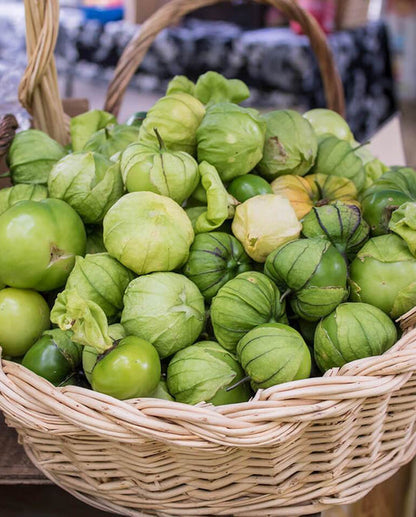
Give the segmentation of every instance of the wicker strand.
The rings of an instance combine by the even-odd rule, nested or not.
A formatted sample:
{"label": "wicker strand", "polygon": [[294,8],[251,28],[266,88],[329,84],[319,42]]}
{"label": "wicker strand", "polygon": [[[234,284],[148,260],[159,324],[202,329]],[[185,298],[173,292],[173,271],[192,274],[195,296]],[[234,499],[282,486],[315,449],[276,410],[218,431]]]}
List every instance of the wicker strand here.
{"label": "wicker strand", "polygon": [[69,123],[63,110],[59,92],[56,70],[53,54],[59,30],[59,0],[25,0],[28,64],[19,87],[19,99],[21,103],[33,117],[33,126],[44,131],[61,143],[66,144],[70,140],[68,131]]}
{"label": "wicker strand", "polygon": [[0,159],[7,154],[8,150],[17,130],[18,124],[15,116],[11,114],[7,114],[2,118],[0,120]]}
{"label": "wicker strand", "polygon": [[[119,112],[123,96],[132,77],[142,61],[152,42],[161,31],[196,9],[218,3],[221,0],[171,0],[144,23],[139,31],[128,44],[121,57],[115,71],[113,79],[109,86],[105,105],[105,109],[117,116]],[[254,0],[260,3],[266,3],[278,8],[290,19],[297,21],[302,27],[305,33],[309,37],[312,48],[317,58],[321,73],[325,90],[328,107],[345,116],[345,103],[342,82],[336,68],[333,56],[325,36],[315,19],[304,10],[293,0]]]}

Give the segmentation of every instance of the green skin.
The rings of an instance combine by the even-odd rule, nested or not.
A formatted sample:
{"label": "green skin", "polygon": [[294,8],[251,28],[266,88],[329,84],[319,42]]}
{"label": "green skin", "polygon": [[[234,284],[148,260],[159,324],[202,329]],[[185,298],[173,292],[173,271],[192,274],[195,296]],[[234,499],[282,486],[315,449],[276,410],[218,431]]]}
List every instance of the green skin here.
{"label": "green skin", "polygon": [[18,184],[13,187],[7,188],[0,190],[0,215],[6,211],[7,209],[21,201],[26,200],[30,200],[39,201],[48,197],[48,191],[45,186],[41,185]]}
{"label": "green skin", "polygon": [[[91,385],[92,379],[92,372],[96,364],[99,353],[95,348],[88,346],[84,346],[82,352],[82,365],[86,378]],[[110,325],[108,329],[108,333],[110,337],[113,341],[118,341],[126,337],[126,333],[122,325],[118,323]]]}
{"label": "green skin", "polygon": [[212,341],[203,341],[192,345],[178,352],[172,359],[168,367],[167,380],[169,391],[177,402],[196,404],[203,401],[216,405],[221,405],[245,402],[251,397],[250,389],[247,383],[242,383],[227,391],[227,387],[231,388],[233,386],[244,378],[244,372],[234,356],[228,352],[217,343]]}
{"label": "green skin", "polygon": [[48,329],[50,325],[49,316],[49,308],[45,300],[40,294],[30,290],[17,289],[13,288],[7,288],[0,291],[0,344],[4,354],[13,357],[18,357],[24,355],[31,346],[37,341],[44,331]]}
{"label": "green skin", "polygon": [[228,188],[228,192],[236,199],[240,202],[243,202],[252,197],[264,194],[272,194],[273,192],[271,186],[266,180],[259,176],[251,174],[237,177],[231,183]]}
{"label": "green skin", "polygon": [[[352,262],[350,270],[351,300],[370,304],[380,309],[395,319],[412,308],[416,303],[416,260],[410,252],[404,241],[399,237],[392,234],[372,238],[359,252],[356,259]],[[374,257],[374,245],[381,253],[381,257]],[[401,304],[397,305],[399,297],[407,295]]]}
{"label": "green skin", "polygon": [[165,380],[161,379],[156,388],[152,393],[151,396],[153,398],[161,399],[165,400],[174,401],[173,397],[170,394],[167,386],[167,382]]}
{"label": "green skin", "polygon": [[184,268],[184,274],[197,285],[206,300],[211,300],[225,283],[239,274],[252,269],[250,258],[245,253],[243,248],[237,239],[231,235],[221,232],[210,232],[208,233],[202,233],[197,235],[190,249],[189,259]]}
{"label": "green skin", "polygon": [[281,383],[308,378],[311,372],[311,356],[308,348],[301,335],[294,329],[286,325],[275,323],[269,323],[256,327],[245,335],[239,342],[237,346],[237,356],[244,370],[251,380],[252,389],[267,388]]}
{"label": "green skin", "polygon": [[397,332],[394,324],[389,317],[376,307],[363,303],[342,303],[337,309],[318,324],[315,334],[314,344],[315,360],[322,373],[334,367],[340,367],[349,362],[370,356],[381,355],[395,343],[397,338]]}
{"label": "green skin", "polygon": [[364,218],[370,226],[372,235],[375,236],[386,234],[389,232],[388,226],[391,218],[392,212],[405,202],[412,201],[412,198],[405,193],[389,189],[387,190],[377,191],[367,196],[365,196],[362,202],[362,212]]}
{"label": "green skin", "polygon": [[170,197],[181,205],[189,197],[196,188],[200,179],[198,164],[192,156],[187,153],[179,151],[168,151],[157,129],[155,131],[159,145],[140,143],[133,144],[124,151],[121,161],[121,169],[125,184],[128,192],[147,191]]}
{"label": "green skin", "polygon": [[310,123],[298,113],[293,110],[275,110],[261,117],[266,121],[267,125],[263,154],[263,158],[257,166],[259,173],[268,180],[272,180],[279,176],[287,174],[293,174],[303,176],[308,173],[315,161],[317,152],[318,144],[317,138]]}
{"label": "green skin", "polygon": [[346,121],[337,113],[331,110],[318,108],[319,109],[314,109],[307,112],[303,115],[311,124],[316,134],[319,136],[329,133],[337,137],[342,140],[345,140],[351,143],[354,143],[354,137]]}
{"label": "green skin", "polygon": [[46,199],[41,201],[23,201],[12,207],[0,216],[0,241],[2,245],[2,251],[0,255],[0,282],[13,287],[33,289],[41,291],[49,291],[63,286],[75,263],[75,256],[85,254],[86,234],[82,221],[76,212],[65,202],[57,199]]}
{"label": "green skin", "polygon": [[136,112],[131,115],[126,122],[126,125],[131,126],[135,126],[140,128],[143,123],[143,122],[147,115],[147,112],[142,111],[140,112]]}
{"label": "green skin", "polygon": [[140,141],[147,143],[157,143],[157,138],[154,132],[154,128],[157,128],[168,149],[172,151],[184,151],[194,156],[196,149],[196,132],[205,114],[205,108],[199,100],[186,93],[174,93],[158,100],[155,104],[148,112],[140,128]]}
{"label": "green skin", "polygon": [[123,400],[140,397],[149,397],[156,388],[160,380],[161,374],[161,365],[157,350],[148,342],[135,336],[128,336],[120,341],[115,347],[106,352],[97,363],[92,372],[92,388],[96,391]]}
{"label": "green skin", "polygon": [[341,140],[335,136],[327,134],[320,138],[319,142],[317,158],[312,172],[336,176],[345,177],[352,181],[355,185],[359,192],[365,185],[366,175],[362,160],[355,154],[354,149],[350,143],[344,140]]}
{"label": "green skin", "polygon": [[138,141],[139,128],[134,126],[120,125],[116,124],[116,125],[107,127],[100,130],[93,134],[86,144],[84,148],[85,151],[92,151],[100,153],[108,158],[110,158],[117,153],[122,151],[130,144]]}
{"label": "green skin", "polygon": [[66,155],[66,151],[62,146],[42,131],[34,129],[30,129],[21,132],[16,135],[11,144],[7,158],[13,184],[25,183],[32,184],[46,184],[50,171],[56,162]]}
{"label": "green skin", "polygon": [[360,210],[357,206],[345,204],[341,202],[337,202],[332,205],[326,205],[318,207],[313,207],[311,211],[302,219],[302,232],[305,237],[310,238],[319,237],[327,240],[335,246],[345,259],[353,259],[358,251],[365,243],[369,237],[369,227],[362,217]]}
{"label": "green skin", "polygon": [[330,313],[340,303],[345,299],[348,293],[346,288],[347,278],[347,267],[344,259],[332,244],[319,238],[294,241],[285,245],[270,254],[266,261],[265,272],[270,278],[276,282],[281,291],[292,295],[291,304],[293,310],[300,317],[309,321],[316,321]]}
{"label": "green skin", "polygon": [[80,361],[81,355],[80,350],[80,346],[73,343],[73,350],[70,348],[64,349],[60,348],[54,340],[52,336],[45,335],[38,340],[28,351],[23,358],[22,365],[57,386],[66,380],[70,374],[74,372]]}
{"label": "green skin", "polygon": [[314,336],[317,324],[317,322],[312,322],[299,318],[297,321],[298,327],[301,334],[305,341],[308,345],[312,346],[314,341]]}
{"label": "green skin", "polygon": [[251,271],[242,273],[228,282],[220,289],[211,306],[211,320],[215,336],[220,344],[228,350],[234,352],[238,342],[247,332],[259,325],[270,322],[282,322],[285,317],[285,302],[280,301],[280,292],[274,283],[265,275],[260,272]]}

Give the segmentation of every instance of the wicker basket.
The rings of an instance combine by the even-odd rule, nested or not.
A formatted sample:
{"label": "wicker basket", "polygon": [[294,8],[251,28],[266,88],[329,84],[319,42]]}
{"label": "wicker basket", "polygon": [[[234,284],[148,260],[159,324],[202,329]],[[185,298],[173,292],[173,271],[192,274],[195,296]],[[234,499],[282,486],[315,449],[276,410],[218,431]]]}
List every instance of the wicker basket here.
{"label": "wicker basket", "polygon": [[[363,359],[326,373],[324,377],[288,383],[257,392],[253,400],[247,403],[218,407],[203,404],[193,406],[156,399],[140,399],[123,402],[95,392],[76,387],[57,388],[16,363],[2,361],[0,371],[0,405],[9,425],[15,427],[28,455],[39,469],[54,482],[78,498],[101,509],[133,517],[149,515],[170,516],[300,516],[357,500],[394,473],[416,455],[416,329],[416,318],[409,313],[401,323],[406,332],[403,338],[383,356]],[[51,26],[56,24],[58,13],[55,1],[26,1],[29,30],[28,38],[37,34],[28,46],[30,63],[21,88],[21,99],[33,113],[35,124],[63,141],[68,137],[56,125],[56,120],[65,121],[53,82],[54,72],[52,53],[54,36]],[[141,31],[124,52],[109,90],[106,108],[116,114],[129,80],[158,32],[170,23],[195,8],[213,4],[218,0],[173,0],[144,24]],[[321,68],[329,106],[343,113],[342,87],[325,39],[317,24],[291,0],[267,0],[301,25],[310,38]],[[8,130],[12,131],[13,121],[9,121]]]}

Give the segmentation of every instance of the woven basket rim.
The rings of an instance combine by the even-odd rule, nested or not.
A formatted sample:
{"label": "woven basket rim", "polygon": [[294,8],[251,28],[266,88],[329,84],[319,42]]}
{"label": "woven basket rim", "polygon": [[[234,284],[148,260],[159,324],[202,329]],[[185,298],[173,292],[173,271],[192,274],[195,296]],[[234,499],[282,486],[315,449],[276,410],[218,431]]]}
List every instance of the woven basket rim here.
{"label": "woven basket rim", "polygon": [[[416,329],[412,328],[391,348],[381,356],[374,356],[347,363],[344,367],[330,370],[321,377],[312,378],[285,383],[258,391],[249,402],[219,406],[203,403],[193,405],[153,398],[141,398],[122,401],[88,389],[75,386],[56,387],[18,363],[2,360],[0,371],[0,406],[9,416],[23,412],[25,424],[39,427],[41,419],[37,418],[36,409],[32,407],[32,414],[25,407],[24,392],[38,393],[42,400],[53,412],[71,424],[115,440],[129,440],[132,433],[145,435],[158,440],[189,445],[189,437],[183,436],[183,425],[190,425],[196,436],[204,436],[206,442],[228,445],[249,446],[269,446],[270,440],[258,444],[255,434],[267,426],[268,422],[281,422],[282,426],[302,426],[312,421],[343,414],[359,400],[369,397],[387,395],[403,386],[416,370]],[[415,308],[402,318],[403,322],[413,321],[415,313]],[[124,432],[127,427],[131,432]]]}

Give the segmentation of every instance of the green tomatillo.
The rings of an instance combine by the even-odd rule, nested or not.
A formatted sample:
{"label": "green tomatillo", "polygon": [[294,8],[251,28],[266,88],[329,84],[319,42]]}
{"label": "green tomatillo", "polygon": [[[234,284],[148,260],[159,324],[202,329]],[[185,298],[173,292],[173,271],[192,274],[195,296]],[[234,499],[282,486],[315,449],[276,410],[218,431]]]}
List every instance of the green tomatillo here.
{"label": "green tomatillo", "polygon": [[196,146],[196,132],[205,114],[205,109],[202,103],[190,94],[181,92],[176,92],[159,99],[149,111],[140,128],[139,140],[144,143],[157,143],[157,138],[153,128],[157,128],[168,149],[174,151],[184,151],[195,156]]}
{"label": "green tomatillo", "polygon": [[21,201],[28,200],[39,201],[48,197],[48,192],[46,186],[41,185],[18,184],[12,187],[6,188],[0,190],[0,215],[6,211],[7,209]]}
{"label": "green tomatillo", "polygon": [[158,144],[137,143],[129,145],[123,153],[121,160],[121,169],[123,180],[129,192],[142,191],[149,191],[169,197],[181,204],[189,197],[198,185],[200,178],[197,162],[191,155],[183,151],[168,151],[159,133],[155,127],[155,133],[158,139]]}
{"label": "green tomatillo", "polygon": [[228,391],[226,387],[230,387],[243,379],[244,373],[235,356],[215,342],[211,341],[204,341],[192,345],[176,353],[169,364],[167,374],[167,383],[170,392],[176,401],[189,404],[196,404],[203,401],[216,405],[221,405],[234,403],[245,402],[250,398],[251,394],[249,386],[243,383]]}
{"label": "green tomatillo", "polygon": [[268,194],[272,194],[273,191],[269,183],[262,177],[252,174],[246,174],[246,175],[235,178],[228,187],[228,192],[236,199],[240,202],[244,202],[248,199],[258,195]]}
{"label": "green tomatillo", "polygon": [[195,284],[185,276],[170,272],[158,272],[152,274],[140,276],[132,281],[127,288],[124,297],[124,307],[121,318],[121,323],[124,327],[128,335],[135,335],[153,343],[162,359],[195,342],[203,329],[205,313],[204,300],[202,295]]}
{"label": "green tomatillo", "polygon": [[135,336],[127,336],[110,349],[99,358],[92,372],[91,381],[94,390],[121,400],[143,397],[149,397],[157,387],[161,374],[160,360],[156,349],[148,342]]}
{"label": "green tomatillo", "polygon": [[0,344],[4,354],[13,357],[18,357],[24,355],[31,346],[37,341],[44,331],[50,327],[49,314],[49,308],[44,298],[38,293],[31,290],[10,288],[0,289]]}
{"label": "green tomatillo", "polygon": [[362,217],[360,209],[356,205],[351,205],[337,201],[333,204],[313,208],[302,220],[302,232],[305,237],[310,238],[318,237],[327,240],[333,244],[343,256],[352,259],[368,239],[370,230],[369,226]]}
{"label": "green tomatillo", "polygon": [[324,372],[335,367],[340,367],[349,362],[370,356],[381,355],[394,344],[397,338],[396,327],[390,318],[382,311],[376,307],[365,303],[343,303],[337,307],[335,311],[320,321],[316,329],[314,343],[315,359],[321,371]]}
{"label": "green tomatillo", "polygon": [[85,254],[86,236],[83,224],[79,216],[68,204],[61,200],[48,198],[41,201],[23,201],[11,207],[0,216],[0,240],[2,248],[0,255],[0,282],[12,287],[35,289],[41,291],[49,291],[63,286],[75,263],[75,256]]}
{"label": "green tomatillo", "polygon": [[291,295],[291,307],[298,316],[309,321],[316,321],[330,313],[348,296],[347,284],[347,268],[345,260],[336,248],[331,243],[320,238],[302,239],[288,243],[272,252],[267,259],[265,266],[265,272],[277,285],[282,292],[286,292]]}
{"label": "green tomatillo", "polygon": [[244,370],[249,377],[253,389],[266,388],[282,383],[308,378],[311,372],[311,356],[308,348],[301,335],[294,329],[286,325],[277,323],[269,323],[258,326],[247,333],[239,342],[237,346],[237,356]]}
{"label": "green tomatillo", "polygon": [[72,374],[76,372],[81,362],[81,346],[71,340],[72,333],[69,331],[63,331],[59,329],[55,329],[44,332],[42,336],[26,353],[22,361],[22,365],[55,385],[59,385],[67,379]]}
{"label": "green tomatillo", "polygon": [[8,153],[7,159],[13,184],[25,183],[46,185],[48,180],[49,173],[56,162],[65,156],[66,152],[62,146],[42,131],[34,129],[29,129],[18,133],[13,140]]}
{"label": "green tomatillo", "polygon": [[390,234],[376,237],[369,240],[358,253],[356,259],[352,262],[350,272],[351,300],[370,304],[381,309],[392,318],[397,318],[414,307],[416,303],[416,259],[412,254],[404,241],[398,235]]}
{"label": "green tomatillo", "polygon": [[388,233],[389,229],[388,225],[393,212],[397,209],[404,203],[412,201],[416,201],[416,172],[414,169],[402,167],[404,168],[393,169],[385,173],[379,178],[367,189],[363,193],[361,197],[363,216],[370,226],[372,235],[376,236]]}
{"label": "green tomatillo", "polygon": [[206,300],[210,300],[216,295],[218,291],[226,282],[240,273],[252,269],[250,258],[246,254],[242,246],[236,238],[226,233],[220,232],[208,232],[197,235],[190,249],[190,253],[189,258],[183,269],[185,275],[197,285]]}
{"label": "green tomatillo", "polygon": [[281,300],[281,295],[277,287],[267,276],[259,272],[244,272],[227,282],[218,292],[212,303],[211,310],[211,319],[215,336],[220,344],[228,350],[234,352],[238,342],[248,331],[261,324],[272,322],[287,322],[285,312],[285,302]]}

